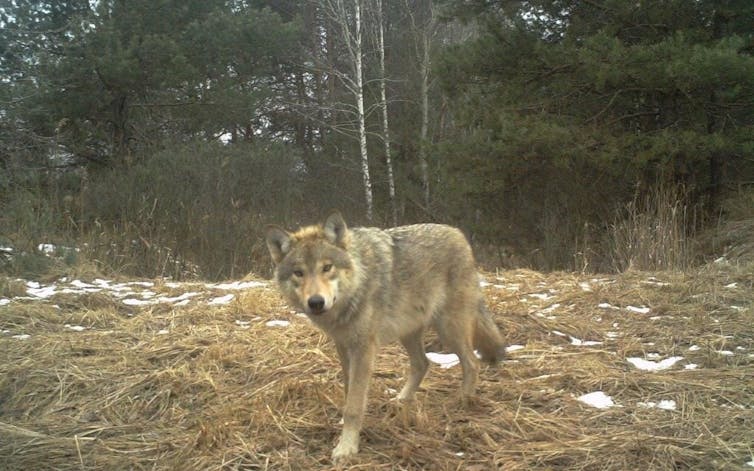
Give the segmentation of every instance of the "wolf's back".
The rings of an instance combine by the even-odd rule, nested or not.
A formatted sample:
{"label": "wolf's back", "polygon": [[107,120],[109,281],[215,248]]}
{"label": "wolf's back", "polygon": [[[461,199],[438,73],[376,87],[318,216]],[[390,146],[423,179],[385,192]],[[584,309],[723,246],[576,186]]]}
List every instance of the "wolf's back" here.
{"label": "wolf's back", "polygon": [[487,309],[479,282],[479,277],[471,248],[464,234],[458,229],[450,226],[438,224],[417,224],[388,229],[376,234],[372,232],[364,233],[370,245],[377,243],[382,247],[388,242],[391,247],[391,278],[393,290],[392,295],[407,295],[417,299],[425,298],[440,290],[450,296],[461,296],[471,300],[470,304],[478,308],[462,312],[447,312],[443,315],[460,316],[468,316],[468,321],[473,325],[473,345],[485,362],[495,363],[504,357],[504,340]]}

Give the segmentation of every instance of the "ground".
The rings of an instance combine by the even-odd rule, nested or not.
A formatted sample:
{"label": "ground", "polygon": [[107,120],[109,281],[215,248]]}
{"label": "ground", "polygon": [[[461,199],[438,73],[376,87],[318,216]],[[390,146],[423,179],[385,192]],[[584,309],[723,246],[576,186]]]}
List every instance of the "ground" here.
{"label": "ground", "polygon": [[[377,362],[359,456],[350,464],[356,469],[516,470],[557,469],[754,469],[754,275],[751,269],[723,259],[692,271],[611,275],[536,272],[523,270],[484,273],[483,288],[495,320],[507,337],[509,357],[497,367],[483,367],[477,399],[465,409],[459,403],[460,369],[453,360],[431,334],[425,341],[434,363],[414,402],[404,405],[393,400],[407,370],[407,358],[398,345],[383,348]],[[338,435],[342,397],[339,367],[332,344],[302,315],[285,306],[270,282],[254,279],[224,283],[175,283],[163,280],[64,279],[44,282],[0,278],[0,461],[5,469],[196,469],[328,469],[331,449]]]}

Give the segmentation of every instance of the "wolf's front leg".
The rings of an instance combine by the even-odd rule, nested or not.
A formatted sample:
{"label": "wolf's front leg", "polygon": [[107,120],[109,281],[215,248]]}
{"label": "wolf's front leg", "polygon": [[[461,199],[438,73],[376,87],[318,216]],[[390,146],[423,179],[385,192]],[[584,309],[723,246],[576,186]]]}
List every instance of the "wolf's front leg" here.
{"label": "wolf's front leg", "polygon": [[347,398],[348,394],[350,367],[350,358],[347,346],[337,342],[335,343],[338,355],[341,365],[343,379],[344,397]]}
{"label": "wolf's front leg", "polygon": [[357,453],[359,449],[359,436],[366,407],[370,379],[372,374],[376,347],[373,341],[365,344],[361,344],[347,349],[346,355],[348,367],[346,400],[343,412],[343,429],[337,444],[332,453],[332,459],[336,463]]}

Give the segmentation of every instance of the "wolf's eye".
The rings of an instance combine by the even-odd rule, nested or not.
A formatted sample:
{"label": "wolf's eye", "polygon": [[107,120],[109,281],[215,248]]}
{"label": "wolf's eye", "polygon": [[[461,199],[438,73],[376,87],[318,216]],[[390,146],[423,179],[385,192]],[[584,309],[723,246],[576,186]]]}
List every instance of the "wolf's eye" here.
{"label": "wolf's eye", "polygon": [[294,276],[301,278],[299,277],[303,277],[303,271],[299,270],[296,270],[293,272]]}
{"label": "wolf's eye", "polygon": [[332,264],[325,264],[322,269],[323,272],[329,272],[332,268]]}

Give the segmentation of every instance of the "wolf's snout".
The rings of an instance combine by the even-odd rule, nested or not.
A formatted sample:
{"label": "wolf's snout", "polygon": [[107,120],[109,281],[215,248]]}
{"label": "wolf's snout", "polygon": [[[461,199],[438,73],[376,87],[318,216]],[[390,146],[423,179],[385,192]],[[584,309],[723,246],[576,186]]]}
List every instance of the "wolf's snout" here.
{"label": "wolf's snout", "polygon": [[320,295],[313,295],[308,299],[307,303],[309,307],[313,313],[320,313],[324,310],[325,304],[325,299]]}

